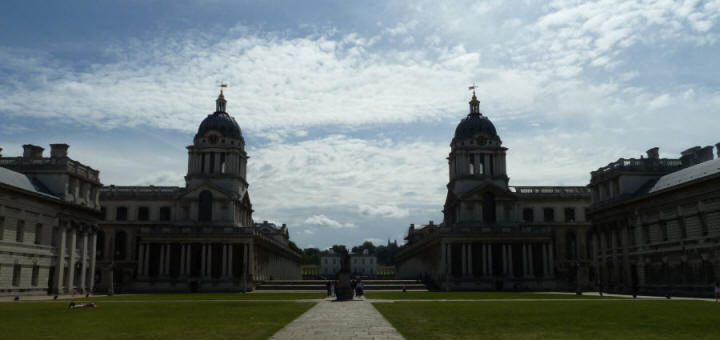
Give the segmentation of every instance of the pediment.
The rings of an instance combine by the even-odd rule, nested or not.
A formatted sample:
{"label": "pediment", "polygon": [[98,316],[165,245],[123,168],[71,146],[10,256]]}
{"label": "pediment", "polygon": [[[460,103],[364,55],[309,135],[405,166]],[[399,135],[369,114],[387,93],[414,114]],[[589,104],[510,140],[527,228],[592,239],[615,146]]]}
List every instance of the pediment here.
{"label": "pediment", "polygon": [[236,198],[237,194],[230,193],[217,186],[210,183],[203,183],[193,188],[188,190],[182,194],[179,198],[182,199],[198,199],[201,192],[206,191],[204,190],[210,191],[215,199],[220,198],[224,198],[230,200]]}

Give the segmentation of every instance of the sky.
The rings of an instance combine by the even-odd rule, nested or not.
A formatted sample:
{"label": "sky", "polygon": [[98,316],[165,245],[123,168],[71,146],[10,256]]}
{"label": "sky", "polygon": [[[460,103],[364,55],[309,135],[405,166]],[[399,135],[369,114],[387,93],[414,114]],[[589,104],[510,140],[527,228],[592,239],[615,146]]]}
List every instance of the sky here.
{"label": "sky", "polygon": [[240,124],[249,156],[248,179],[255,220],[287,224],[293,241],[301,247],[326,248],[334,244],[358,245],[367,239],[379,245],[395,239],[401,244],[410,224],[440,223],[448,178],[447,159],[455,127],[468,112],[469,85],[476,84],[483,114],[492,119],[508,152],[507,166],[511,185],[587,185],[592,171],[622,157],[638,157],[651,147],[659,146],[661,157],[676,157],[688,147],[720,143],[720,0],[695,1],[643,0],[572,1],[233,1],[209,0],[135,1],[0,1],[0,145],[3,156],[21,156],[23,144],[32,144],[69,143],[69,156],[99,170],[103,185],[183,185],[187,166],[187,149],[201,121],[213,111],[220,82],[226,83],[227,110]]}

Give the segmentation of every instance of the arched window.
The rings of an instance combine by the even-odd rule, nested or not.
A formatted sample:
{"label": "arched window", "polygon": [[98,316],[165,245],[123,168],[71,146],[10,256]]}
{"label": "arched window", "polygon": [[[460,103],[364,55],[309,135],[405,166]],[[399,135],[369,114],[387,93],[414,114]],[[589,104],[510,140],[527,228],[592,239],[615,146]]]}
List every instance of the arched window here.
{"label": "arched window", "polygon": [[198,221],[208,221],[212,220],[212,199],[213,201],[212,192],[205,190],[200,193],[199,198],[199,206]]}
{"label": "arched window", "polygon": [[114,260],[124,260],[126,256],[127,235],[124,231],[120,231],[115,233],[114,248]]}
{"label": "arched window", "polygon": [[482,204],[483,214],[483,221],[486,223],[496,223],[496,205],[495,198],[494,194],[490,192],[486,192],[483,196]]}
{"label": "arched window", "polygon": [[469,158],[468,167],[468,171],[470,175],[474,175],[475,173],[475,167],[474,163],[475,163],[474,155],[470,155]]}

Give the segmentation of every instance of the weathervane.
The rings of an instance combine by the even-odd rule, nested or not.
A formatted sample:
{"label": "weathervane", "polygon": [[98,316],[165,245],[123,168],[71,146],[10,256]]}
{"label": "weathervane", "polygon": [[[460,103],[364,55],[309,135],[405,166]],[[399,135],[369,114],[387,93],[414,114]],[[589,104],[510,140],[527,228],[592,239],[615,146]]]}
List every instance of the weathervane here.
{"label": "weathervane", "polygon": [[473,85],[468,87],[468,89],[473,91],[473,95],[475,95],[475,90],[477,87],[474,82]]}
{"label": "weathervane", "polygon": [[224,88],[226,88],[229,86],[226,83],[222,82],[221,81],[220,85],[217,86],[221,88],[221,95],[222,93]]}

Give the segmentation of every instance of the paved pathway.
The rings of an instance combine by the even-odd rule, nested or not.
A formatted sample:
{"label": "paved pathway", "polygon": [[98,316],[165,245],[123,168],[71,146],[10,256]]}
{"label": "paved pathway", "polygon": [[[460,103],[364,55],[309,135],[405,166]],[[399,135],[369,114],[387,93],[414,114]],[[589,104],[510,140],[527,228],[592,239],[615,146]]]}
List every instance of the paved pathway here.
{"label": "paved pathway", "polygon": [[336,302],[323,300],[272,336],[270,340],[303,339],[315,339],[319,340],[328,339],[345,339],[400,340],[404,339],[376,309],[367,301],[356,300],[343,302]]}

